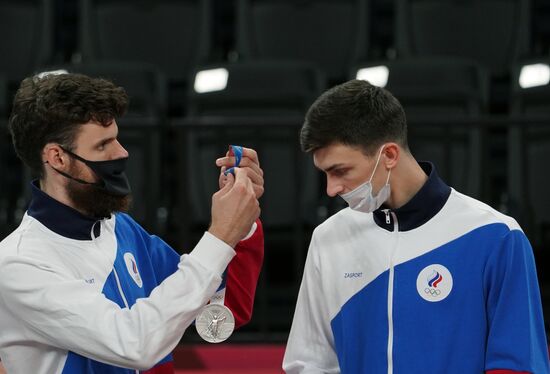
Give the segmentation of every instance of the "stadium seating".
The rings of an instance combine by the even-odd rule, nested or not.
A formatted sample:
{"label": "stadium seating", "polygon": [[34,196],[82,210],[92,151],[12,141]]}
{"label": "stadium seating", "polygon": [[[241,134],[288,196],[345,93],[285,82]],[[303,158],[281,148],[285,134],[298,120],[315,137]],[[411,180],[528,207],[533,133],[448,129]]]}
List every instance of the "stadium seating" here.
{"label": "stadium seating", "polygon": [[147,1],[109,0],[80,0],[81,19],[79,37],[79,42],[83,61],[133,61],[149,63],[157,66],[167,78],[170,86],[170,107],[172,111],[184,111],[178,106],[183,104],[186,79],[194,67],[199,63],[204,63],[211,49],[211,11],[210,0],[187,0],[179,1],[169,0]]}
{"label": "stadium seating", "polygon": [[26,76],[32,74],[36,67],[49,62],[52,56],[53,40],[52,6],[50,0],[0,0],[0,57],[0,74],[4,73],[11,83],[19,81]]}
{"label": "stadium seating", "polygon": [[237,51],[241,60],[259,59],[276,60],[299,60],[317,64],[327,75],[330,81],[340,81],[344,79],[350,66],[365,57],[368,49],[368,13],[367,0],[305,0],[300,1],[290,0],[238,0],[236,25]]}
{"label": "stadium seating", "polygon": [[467,58],[478,62],[497,75],[506,73],[513,62],[526,55],[528,51],[530,34],[530,0],[524,0],[397,0],[395,21],[396,33],[396,49],[399,57],[444,56]]}

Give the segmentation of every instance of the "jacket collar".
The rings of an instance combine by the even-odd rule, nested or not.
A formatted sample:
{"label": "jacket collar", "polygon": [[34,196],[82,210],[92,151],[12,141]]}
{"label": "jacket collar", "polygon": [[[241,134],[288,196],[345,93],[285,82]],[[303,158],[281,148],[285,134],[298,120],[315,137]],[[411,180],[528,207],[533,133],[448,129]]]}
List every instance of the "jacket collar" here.
{"label": "jacket collar", "polygon": [[398,223],[399,231],[408,231],[419,227],[428,221],[440,211],[450,196],[451,188],[444,183],[438,175],[434,165],[429,162],[419,162],[420,166],[428,176],[427,181],[412,199],[400,208],[392,210],[384,205],[377,210],[373,212],[374,221],[379,226],[389,231],[393,231],[394,226],[392,214],[389,215],[389,224],[387,218],[387,213],[392,212],[396,215]]}
{"label": "jacket collar", "polygon": [[36,219],[53,232],[68,238],[78,240],[90,240],[100,235],[100,227],[99,220],[84,215],[78,211],[56,200],[44,192],[39,187],[38,180],[34,180],[31,184],[32,199],[26,213]]}

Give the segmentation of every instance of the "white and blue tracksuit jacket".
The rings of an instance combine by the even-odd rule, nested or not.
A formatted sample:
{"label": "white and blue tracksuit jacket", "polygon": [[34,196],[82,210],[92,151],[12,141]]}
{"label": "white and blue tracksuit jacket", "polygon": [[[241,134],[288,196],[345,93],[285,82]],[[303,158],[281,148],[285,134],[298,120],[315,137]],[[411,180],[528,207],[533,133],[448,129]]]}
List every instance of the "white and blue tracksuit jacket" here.
{"label": "white and blue tracksuit jacket", "polygon": [[223,271],[227,268],[226,305],[234,312],[238,326],[250,318],[255,289],[263,257],[263,235],[259,221],[252,236],[238,245],[236,251],[207,232],[191,253],[181,256],[156,236],[151,236],[126,214],[115,214],[110,219],[98,220],[89,218],[51,198],[33,185],[33,200],[19,227],[0,243],[0,356],[9,374],[73,374],[115,374],[143,372],[160,374],[173,373],[171,352],[180,340],[184,332],[220,285]]}
{"label": "white and blue tracksuit jacket", "polygon": [[539,290],[532,250],[526,237],[515,221],[480,202],[459,193],[444,184],[430,163],[420,163],[429,178],[412,200],[402,207],[394,210],[380,209],[371,214],[360,213],[347,208],[334,215],[316,229],[312,238],[283,365],[286,373],[415,374],[549,373],[548,355]]}

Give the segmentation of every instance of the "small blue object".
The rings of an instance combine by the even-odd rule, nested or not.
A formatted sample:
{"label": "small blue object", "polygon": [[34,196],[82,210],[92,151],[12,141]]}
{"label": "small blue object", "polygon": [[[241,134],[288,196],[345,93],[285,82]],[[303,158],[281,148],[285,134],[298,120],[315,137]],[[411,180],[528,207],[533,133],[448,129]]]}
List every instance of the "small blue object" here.
{"label": "small blue object", "polygon": [[[234,145],[230,145],[230,148],[231,152],[235,157],[235,167],[239,167],[242,158],[243,148],[242,146]],[[234,167],[231,167],[224,172],[225,177],[226,176],[230,173],[234,175]]]}
{"label": "small blue object", "polygon": [[242,146],[234,145],[230,145],[231,149],[235,157],[235,167],[238,167],[240,164],[242,157],[243,152],[243,148]]}

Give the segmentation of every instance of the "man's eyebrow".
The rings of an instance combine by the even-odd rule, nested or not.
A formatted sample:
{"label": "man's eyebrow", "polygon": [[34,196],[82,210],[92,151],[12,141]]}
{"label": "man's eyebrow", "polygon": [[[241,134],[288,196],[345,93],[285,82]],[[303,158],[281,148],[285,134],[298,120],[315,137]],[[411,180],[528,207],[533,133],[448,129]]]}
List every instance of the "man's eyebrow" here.
{"label": "man's eyebrow", "polygon": [[108,138],[104,138],[98,141],[94,144],[95,147],[100,146],[100,145],[108,143],[115,140],[117,138],[115,137],[106,137]]}
{"label": "man's eyebrow", "polygon": [[344,166],[344,164],[340,163],[336,164],[334,164],[329,167],[325,169],[320,169],[323,171],[327,173],[333,171],[335,169],[340,168]]}

